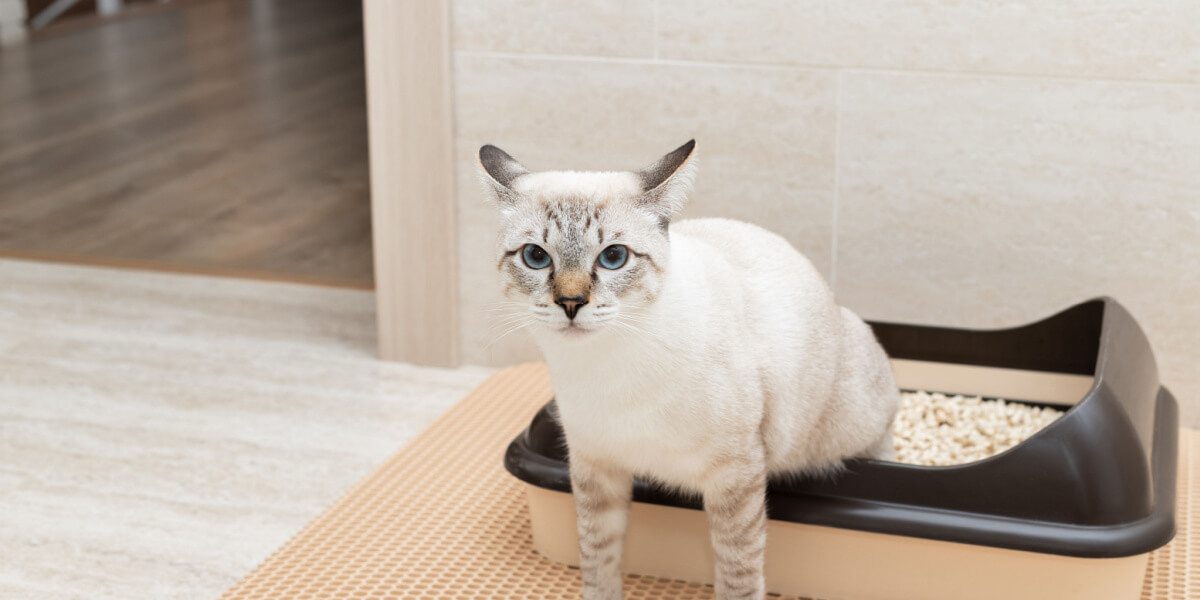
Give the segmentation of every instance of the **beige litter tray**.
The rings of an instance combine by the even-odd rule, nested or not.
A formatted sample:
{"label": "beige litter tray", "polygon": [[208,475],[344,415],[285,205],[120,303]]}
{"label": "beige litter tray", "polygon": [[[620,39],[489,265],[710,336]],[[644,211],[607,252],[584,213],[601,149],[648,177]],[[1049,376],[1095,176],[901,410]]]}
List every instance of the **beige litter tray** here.
{"label": "beige litter tray", "polygon": [[[225,600],[306,600],[475,598],[532,599],[579,599],[580,573],[535,552],[525,485],[505,472],[499,459],[516,433],[552,396],[548,374],[543,365],[527,365],[500,371],[362,481],[221,597]],[[1177,534],[1171,543],[1149,554],[1147,568],[1136,573],[1137,584],[1126,598],[1177,600],[1200,597],[1200,476],[1200,433],[1183,430],[1178,463]],[[896,567],[927,542],[896,536],[897,551],[888,551],[866,570],[847,572],[845,581],[880,580],[888,584],[885,598],[930,597],[947,580],[969,584],[971,592],[959,598],[983,598],[993,581],[951,555],[948,563],[924,562],[909,570]],[[712,599],[712,588],[701,584],[629,574],[625,580],[626,598],[695,600]],[[1053,586],[1059,571],[1025,572],[1004,567],[1006,577],[1031,580],[1032,587]],[[638,503],[631,538],[635,549],[646,528],[638,526],[662,507]],[[824,535],[835,538],[843,531],[811,526],[818,544]],[[1006,389],[985,389],[985,393],[1020,398],[1029,396]],[[935,373],[925,368],[905,374],[901,365],[902,379]],[[1132,578],[1133,565],[1126,563],[1119,572]],[[921,379],[909,385],[929,388]],[[819,549],[812,560],[821,560]]]}

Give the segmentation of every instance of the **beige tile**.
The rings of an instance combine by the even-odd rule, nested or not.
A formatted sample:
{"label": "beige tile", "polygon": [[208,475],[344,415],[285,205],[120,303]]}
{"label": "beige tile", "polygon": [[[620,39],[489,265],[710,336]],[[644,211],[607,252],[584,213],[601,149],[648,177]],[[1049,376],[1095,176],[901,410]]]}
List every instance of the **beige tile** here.
{"label": "beige tile", "polygon": [[845,74],[842,87],[837,291],[841,300],[872,318],[983,327],[1020,324],[1097,295],[1111,295],[1127,306],[1151,336],[1165,382],[1176,390],[1191,426],[1200,424],[1200,263],[1200,87],[1147,84],[1119,84],[995,78]]}
{"label": "beige tile", "polygon": [[999,2],[947,2],[935,0],[871,1],[809,0],[786,2],[759,0],[731,4],[714,0],[660,0],[659,51],[664,58],[972,72],[1042,74],[1129,79],[1162,79],[1200,81],[1200,28],[1200,3],[1187,1],[1135,2],[1128,0],[1102,0],[1090,2],[1041,2],[1030,0]]}
{"label": "beige tile", "polygon": [[421,368],[375,360],[373,297],[369,292],[263,282],[0,260],[0,597],[46,599],[215,598],[487,375],[487,370]]}
{"label": "beige tile", "polygon": [[454,0],[452,6],[453,14],[454,46],[456,50],[543,54],[559,54],[649,58],[653,56],[654,30],[654,3],[641,0],[574,0],[570,2],[546,2],[534,0]]}
{"label": "beige tile", "polygon": [[520,331],[489,347],[489,320],[483,310],[501,301],[493,251],[497,230],[492,208],[484,204],[475,171],[475,153],[483,143],[496,143],[533,169],[589,169],[612,170],[640,168],[693,136],[698,140],[700,171],[686,216],[725,216],[757,223],[785,235],[827,274],[830,268],[836,82],[832,74],[787,68],[740,68],[498,58],[460,56],[456,66],[456,102],[463,341],[466,361],[494,364],[534,355]]}

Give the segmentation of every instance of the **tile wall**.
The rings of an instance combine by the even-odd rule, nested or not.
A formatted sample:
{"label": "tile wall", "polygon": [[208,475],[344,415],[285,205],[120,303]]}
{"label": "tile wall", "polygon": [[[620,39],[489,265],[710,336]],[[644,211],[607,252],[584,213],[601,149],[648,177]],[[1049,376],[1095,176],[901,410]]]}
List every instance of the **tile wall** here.
{"label": "tile wall", "polygon": [[841,1],[642,1],[540,2],[513,0],[455,0],[453,4],[455,109],[464,360],[471,363],[503,364],[538,356],[520,332],[503,338],[488,310],[501,301],[494,273],[495,219],[476,182],[474,152],[485,142],[499,145],[534,169],[633,169],[695,136],[701,150],[701,168],[687,216],[725,216],[758,223],[787,236],[833,283],[840,302],[869,318],[975,327],[1019,325],[1096,295],[1110,295],[1127,305],[1150,334],[1166,384],[1179,396],[1187,423],[1200,425],[1200,3],[1181,1],[1006,2],[1000,3]]}

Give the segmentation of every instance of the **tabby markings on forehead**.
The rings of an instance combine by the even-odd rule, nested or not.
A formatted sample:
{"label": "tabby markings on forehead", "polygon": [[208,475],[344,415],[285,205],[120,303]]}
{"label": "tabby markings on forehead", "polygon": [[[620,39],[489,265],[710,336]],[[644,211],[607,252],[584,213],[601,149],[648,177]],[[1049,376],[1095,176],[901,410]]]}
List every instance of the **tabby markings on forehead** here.
{"label": "tabby markings on forehead", "polygon": [[559,246],[559,252],[563,270],[567,271],[572,270],[581,270],[584,268],[585,254],[585,249],[580,236],[576,235],[567,235]]}
{"label": "tabby markings on forehead", "polygon": [[548,214],[563,240],[557,245],[563,270],[580,270],[586,268],[586,250],[585,237],[587,229],[583,222],[590,222],[586,205],[568,200],[563,200],[553,204],[548,204],[546,208]]}

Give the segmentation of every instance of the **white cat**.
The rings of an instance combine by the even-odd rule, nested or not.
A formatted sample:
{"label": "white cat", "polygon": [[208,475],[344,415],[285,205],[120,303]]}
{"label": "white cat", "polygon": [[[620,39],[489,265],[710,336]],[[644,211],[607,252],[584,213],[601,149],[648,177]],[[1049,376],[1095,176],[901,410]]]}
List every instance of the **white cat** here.
{"label": "white cat", "polygon": [[571,477],[577,511],[584,599],[621,599],[620,561],[634,475],[703,495],[716,560],[715,587],[718,599],[762,598],[766,523],[764,503],[768,475],[835,470],[846,457],[892,457],[891,425],[900,400],[887,357],[866,323],[838,304],[816,269],[781,237],[753,225],[725,219],[671,220],[682,209],[696,166],[693,140],[639,172],[530,172],[494,145],[480,149],[481,176],[502,217],[499,263],[506,296],[528,306],[532,333],[549,366],[569,452]]}

